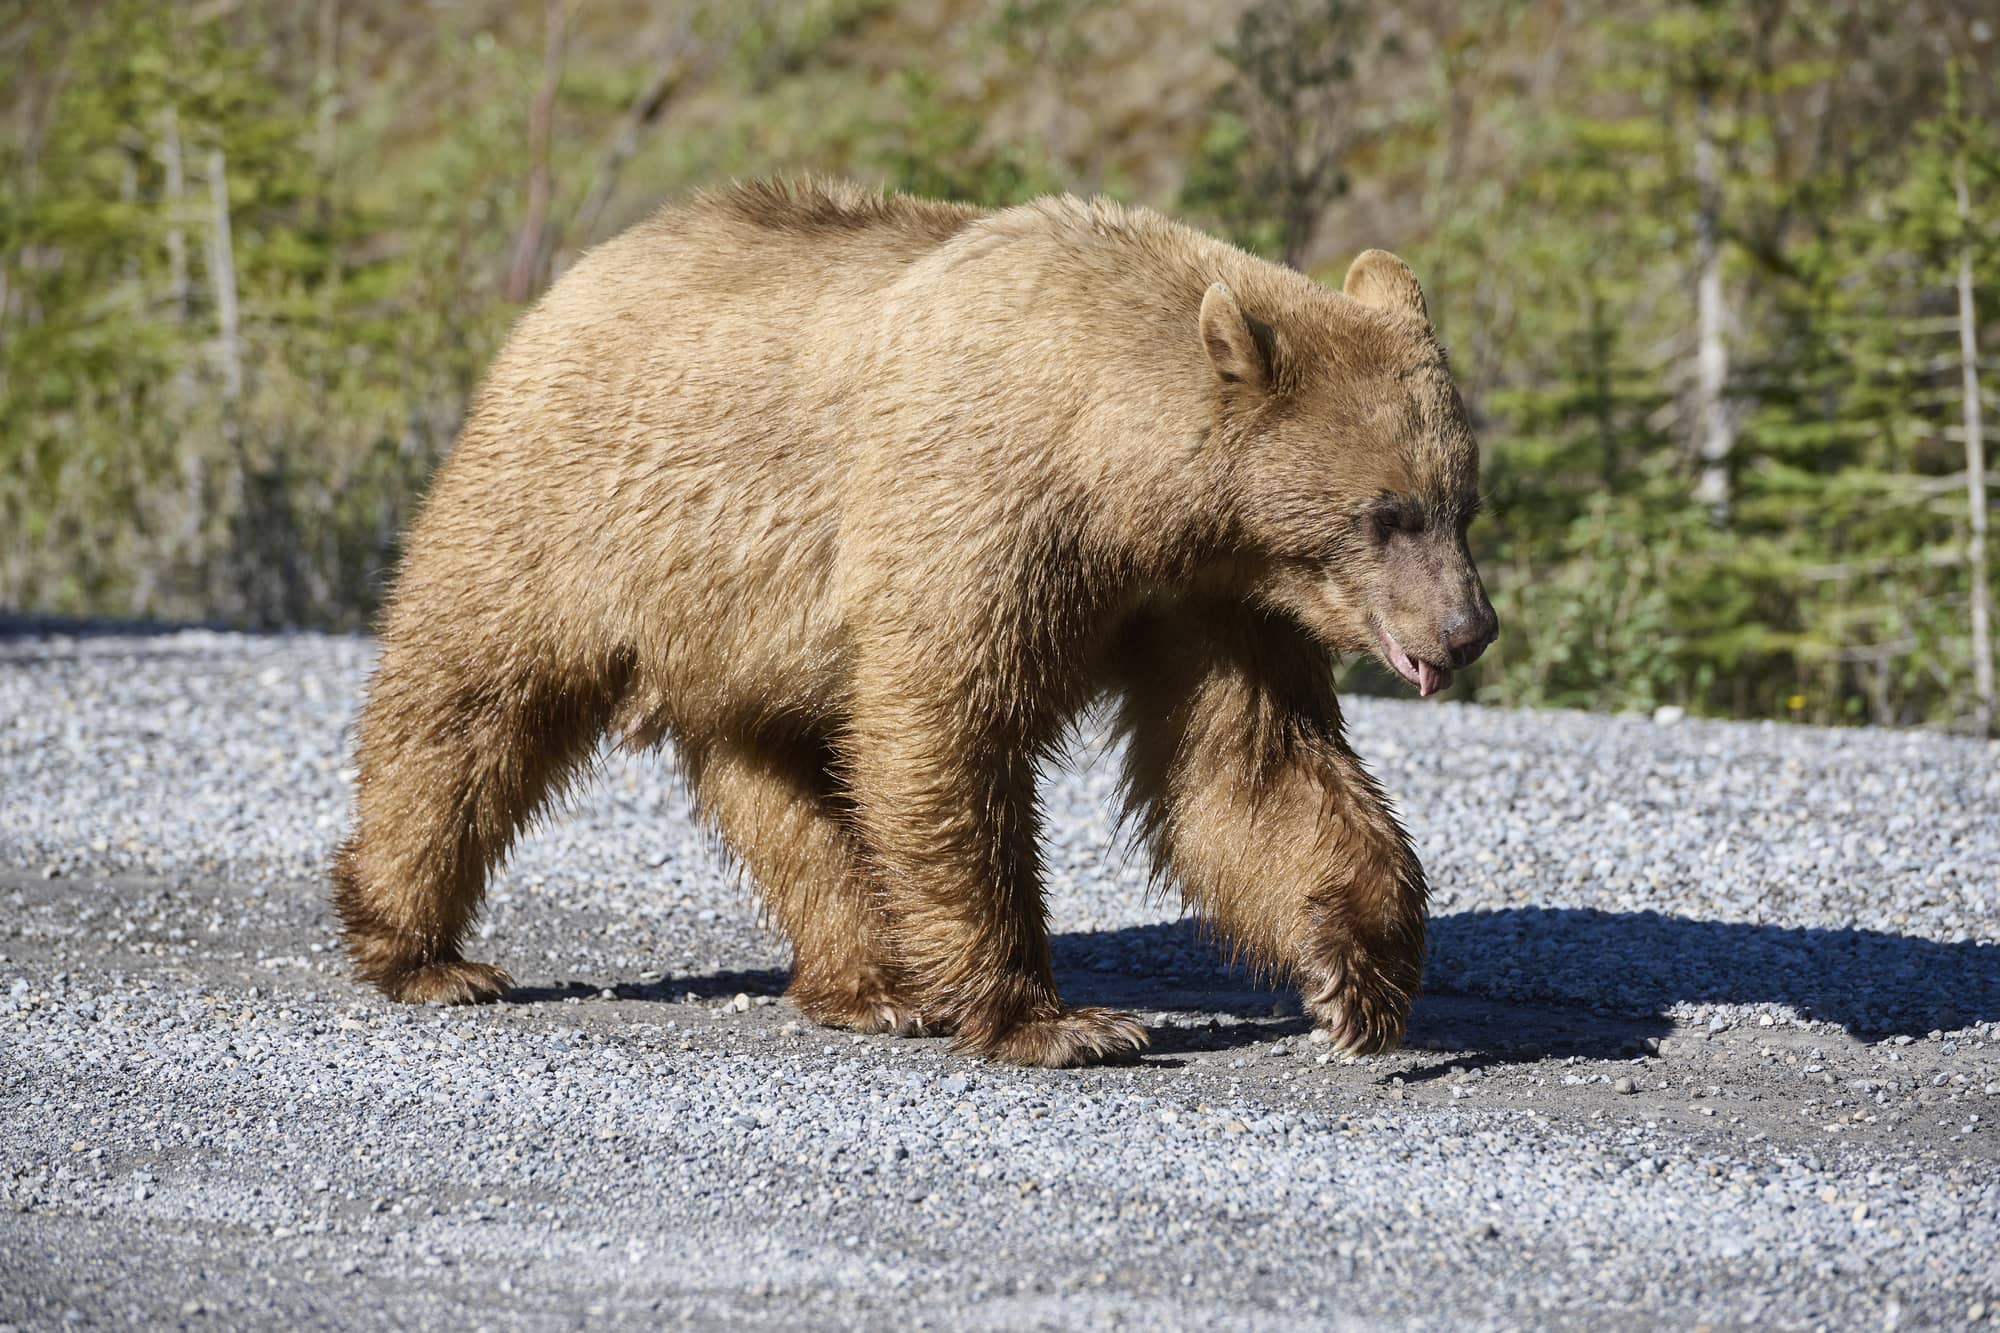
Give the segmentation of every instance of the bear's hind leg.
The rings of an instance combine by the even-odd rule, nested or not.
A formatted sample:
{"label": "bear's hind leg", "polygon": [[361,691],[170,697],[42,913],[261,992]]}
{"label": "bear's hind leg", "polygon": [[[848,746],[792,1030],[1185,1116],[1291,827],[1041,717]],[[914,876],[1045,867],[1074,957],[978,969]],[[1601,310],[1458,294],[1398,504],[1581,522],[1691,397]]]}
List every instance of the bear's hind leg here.
{"label": "bear's hind leg", "polygon": [[916,1035],[934,1029],[909,994],[884,950],[882,917],[843,816],[829,748],[810,739],[766,738],[753,745],[735,741],[693,746],[684,738],[679,747],[703,815],[715,822],[733,853],[744,864],[773,917],[794,946],[794,969],[786,996],[815,1023],[862,1032]]}
{"label": "bear's hind leg", "polygon": [[513,984],[499,968],[462,959],[461,938],[476,914],[488,875],[524,824],[589,755],[617,697],[617,670],[586,679],[557,679],[520,665],[505,679],[467,680],[455,667],[465,656],[428,651],[391,639],[371,684],[360,722],[355,826],[336,854],[333,867],[334,900],[357,977],[403,1003],[472,1003],[498,998]]}

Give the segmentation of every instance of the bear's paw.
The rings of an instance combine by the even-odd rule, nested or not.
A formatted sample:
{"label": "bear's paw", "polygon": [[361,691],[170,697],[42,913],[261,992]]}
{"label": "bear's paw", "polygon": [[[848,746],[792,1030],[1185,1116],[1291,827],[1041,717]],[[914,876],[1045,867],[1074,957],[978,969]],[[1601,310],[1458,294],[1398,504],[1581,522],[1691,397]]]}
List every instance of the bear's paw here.
{"label": "bear's paw", "polygon": [[1330,977],[1306,996],[1306,1007],[1320,1028],[1327,1032],[1333,1053],[1351,1058],[1379,1054],[1395,1048],[1402,1040],[1411,1004],[1409,990],[1395,983],[1376,968],[1362,963],[1333,968]]}
{"label": "bear's paw", "polygon": [[1024,1020],[1002,1031],[978,1052],[999,1062],[1030,1067],[1069,1068],[1128,1059],[1150,1045],[1148,1030],[1131,1014],[1103,1008],[1087,1007],[1064,1010],[1050,1017]]}
{"label": "bear's paw", "polygon": [[461,961],[451,961],[414,966],[384,979],[380,986],[390,998],[402,1003],[417,1004],[456,1005],[483,1003],[499,999],[514,986],[507,972],[491,965]]}

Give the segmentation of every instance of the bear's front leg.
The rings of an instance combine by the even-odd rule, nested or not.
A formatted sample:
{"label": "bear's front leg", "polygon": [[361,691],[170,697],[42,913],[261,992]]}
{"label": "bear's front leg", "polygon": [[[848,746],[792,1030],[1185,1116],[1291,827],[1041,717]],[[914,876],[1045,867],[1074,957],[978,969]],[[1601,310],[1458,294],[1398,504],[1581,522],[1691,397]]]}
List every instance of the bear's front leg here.
{"label": "bear's front leg", "polygon": [[1421,865],[1383,795],[1345,742],[1327,654],[1288,622],[1232,608],[1203,618],[1159,622],[1136,630],[1122,663],[1128,799],[1160,873],[1178,883],[1189,904],[1261,967],[1294,977],[1312,1014],[1343,1054],[1379,1053],[1399,1043],[1422,977],[1427,892]]}
{"label": "bear's front leg", "polygon": [[846,776],[859,838],[879,884],[898,970],[918,992],[924,1012],[955,1033],[955,1048],[1010,1064],[1071,1068],[1131,1054],[1148,1044],[1144,1027],[1128,1013],[1063,1005],[1054,986],[1039,875],[1032,747],[968,709],[965,698],[938,698],[925,690],[927,680],[966,691],[965,679],[941,673],[863,673],[845,743]]}

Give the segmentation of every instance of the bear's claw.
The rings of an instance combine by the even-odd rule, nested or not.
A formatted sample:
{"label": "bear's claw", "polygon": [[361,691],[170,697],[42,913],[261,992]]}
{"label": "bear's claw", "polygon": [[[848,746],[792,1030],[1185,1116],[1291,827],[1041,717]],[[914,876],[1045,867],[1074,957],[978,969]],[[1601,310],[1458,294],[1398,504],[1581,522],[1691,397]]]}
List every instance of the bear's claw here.
{"label": "bear's claw", "polygon": [[1306,1007],[1320,1027],[1327,1032],[1333,1052],[1349,1058],[1383,1053],[1401,1044],[1411,1004],[1407,992],[1371,970],[1353,967],[1338,967],[1322,985],[1305,998]]}
{"label": "bear's claw", "polygon": [[513,987],[513,982],[506,972],[492,965],[454,960],[415,966],[386,978],[381,984],[383,990],[392,999],[402,1003],[452,1005],[483,1003],[497,1000]]}
{"label": "bear's claw", "polygon": [[831,994],[822,989],[795,981],[786,995],[809,1019],[818,1024],[866,1034],[914,1037],[937,1034],[940,1025],[918,1006],[892,991],[874,988]]}
{"label": "bear's claw", "polygon": [[977,1052],[1002,1063],[1033,1067],[1070,1068],[1128,1058],[1149,1046],[1150,1038],[1145,1026],[1128,1013],[1103,1008],[1089,1007],[1064,1010],[1046,1018],[1025,1020],[1005,1030]]}

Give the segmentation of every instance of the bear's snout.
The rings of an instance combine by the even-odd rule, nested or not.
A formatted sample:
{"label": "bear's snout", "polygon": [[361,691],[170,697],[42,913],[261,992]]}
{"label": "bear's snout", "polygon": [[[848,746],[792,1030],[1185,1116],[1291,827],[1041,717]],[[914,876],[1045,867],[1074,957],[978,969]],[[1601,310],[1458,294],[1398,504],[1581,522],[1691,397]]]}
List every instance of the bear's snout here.
{"label": "bear's snout", "polygon": [[1478,658],[1498,636],[1497,616],[1490,605],[1482,598],[1478,604],[1461,609],[1445,623],[1440,632],[1440,641],[1452,669],[1463,668]]}

